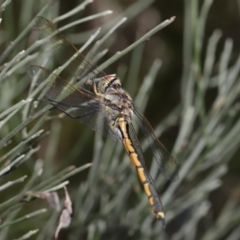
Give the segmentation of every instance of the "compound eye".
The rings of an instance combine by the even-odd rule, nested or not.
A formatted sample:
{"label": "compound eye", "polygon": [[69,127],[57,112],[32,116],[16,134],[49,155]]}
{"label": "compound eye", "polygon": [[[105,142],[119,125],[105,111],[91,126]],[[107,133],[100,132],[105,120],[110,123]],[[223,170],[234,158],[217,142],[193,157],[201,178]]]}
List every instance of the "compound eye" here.
{"label": "compound eye", "polygon": [[100,93],[104,94],[105,93],[108,86],[108,84],[105,80],[104,82],[100,82],[99,85],[99,89]]}

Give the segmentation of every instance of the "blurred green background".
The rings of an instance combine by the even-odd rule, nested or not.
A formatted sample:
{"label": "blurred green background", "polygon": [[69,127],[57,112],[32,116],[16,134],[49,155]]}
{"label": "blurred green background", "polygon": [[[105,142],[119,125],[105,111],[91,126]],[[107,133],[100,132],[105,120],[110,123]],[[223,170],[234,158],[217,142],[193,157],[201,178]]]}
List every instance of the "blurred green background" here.
{"label": "blurred green background", "polygon": [[[64,204],[64,193],[62,186],[66,184],[74,209],[71,223],[69,227],[60,231],[59,239],[187,239],[221,239],[234,240],[240,239],[240,169],[239,154],[240,138],[239,103],[240,83],[239,79],[240,61],[239,53],[240,0],[184,0],[155,1],[151,0],[126,1],[105,0],[85,1],[46,1],[20,0],[22,1],[1,1],[0,48],[0,162],[1,166],[0,173],[1,181],[0,192],[0,239],[52,239],[58,224],[60,212],[45,200],[38,193],[58,192],[61,208]],[[180,168],[178,182],[169,182],[158,174],[156,163],[152,161],[152,156],[145,138],[139,136],[145,156],[145,161],[151,172],[164,206],[167,224],[165,230],[151,212],[148,202],[134,169],[120,142],[113,142],[100,136],[84,125],[67,117],[60,117],[58,111],[47,111],[47,107],[40,104],[36,109],[30,98],[36,97],[40,88],[35,86],[26,72],[31,64],[45,65],[53,71],[51,61],[46,64],[46,56],[38,40],[40,35],[32,29],[35,15],[44,16],[60,28],[80,19],[84,22],[69,27],[63,32],[78,49],[94,36],[83,53],[90,58],[98,61],[97,65],[106,64],[105,71],[109,74],[117,73],[136,105],[144,114],[151,124],[156,135],[178,161]],[[124,50],[159,24],[175,15],[175,21],[140,44],[120,58],[112,61],[110,65],[106,63],[116,52]],[[114,26],[117,26],[111,34],[107,35]],[[113,11],[110,15],[107,10]]]}

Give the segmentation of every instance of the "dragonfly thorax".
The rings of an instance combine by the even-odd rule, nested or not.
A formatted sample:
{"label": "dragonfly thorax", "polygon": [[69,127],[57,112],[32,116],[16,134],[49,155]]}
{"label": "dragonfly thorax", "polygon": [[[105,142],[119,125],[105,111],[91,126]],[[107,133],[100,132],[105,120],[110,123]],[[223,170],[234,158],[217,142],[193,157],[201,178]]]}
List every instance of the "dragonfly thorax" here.
{"label": "dragonfly thorax", "polygon": [[107,118],[111,123],[112,127],[119,117],[124,118],[129,124],[132,120],[133,112],[133,103],[132,99],[128,93],[122,88],[122,85],[120,79],[115,76],[117,75],[109,75],[107,76],[97,83],[97,95],[101,97],[102,99],[103,108],[105,109],[105,114]]}

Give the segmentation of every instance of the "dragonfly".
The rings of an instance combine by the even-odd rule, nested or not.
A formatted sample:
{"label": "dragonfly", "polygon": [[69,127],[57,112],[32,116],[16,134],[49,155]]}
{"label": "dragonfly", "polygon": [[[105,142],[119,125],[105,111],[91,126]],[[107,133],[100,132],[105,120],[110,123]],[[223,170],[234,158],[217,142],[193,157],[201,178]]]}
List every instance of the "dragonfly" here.
{"label": "dragonfly", "polygon": [[35,20],[34,28],[38,30],[41,36],[45,41],[45,46],[51,52],[51,56],[56,58],[62,66],[65,65],[67,70],[74,82],[67,80],[61,76],[53,73],[44,67],[35,65],[31,66],[28,71],[31,77],[37,79],[38,84],[45,83],[44,93],[41,100],[46,101],[65,114],[84,123],[94,130],[114,140],[119,140],[123,145],[132,163],[135,168],[148,200],[150,206],[157,219],[161,221],[163,226],[165,226],[165,216],[162,203],[153,180],[145,163],[143,152],[135,130],[133,124],[133,116],[143,133],[149,142],[155,159],[159,167],[159,171],[168,179],[172,180],[178,178],[178,165],[176,159],[170,155],[170,154],[154,134],[153,130],[149,122],[144,116],[134,105],[132,98],[123,88],[120,79],[114,74],[108,75],[80,53],[60,31],[56,29],[52,22],[38,15]]}

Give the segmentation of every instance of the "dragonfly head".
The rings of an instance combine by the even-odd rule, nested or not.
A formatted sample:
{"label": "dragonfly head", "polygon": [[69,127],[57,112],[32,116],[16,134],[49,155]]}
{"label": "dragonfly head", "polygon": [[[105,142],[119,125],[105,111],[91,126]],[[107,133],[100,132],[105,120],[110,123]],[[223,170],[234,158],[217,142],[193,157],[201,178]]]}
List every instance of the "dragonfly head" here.
{"label": "dragonfly head", "polygon": [[119,78],[117,78],[115,74],[111,74],[113,75],[109,75],[101,79],[98,83],[98,92],[101,94],[107,94],[108,92],[113,90],[114,89],[118,89],[122,88],[121,82],[120,82]]}

